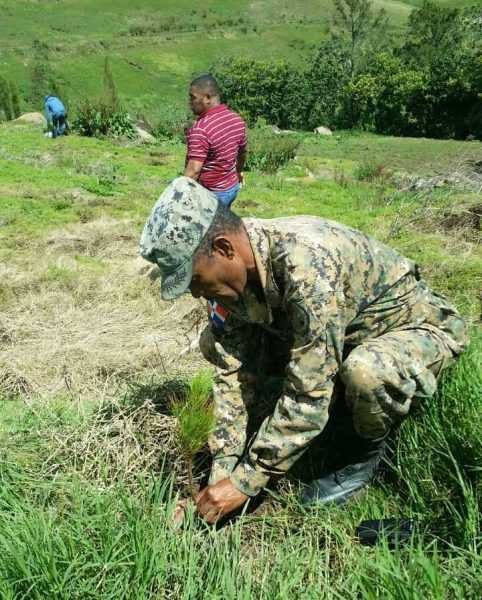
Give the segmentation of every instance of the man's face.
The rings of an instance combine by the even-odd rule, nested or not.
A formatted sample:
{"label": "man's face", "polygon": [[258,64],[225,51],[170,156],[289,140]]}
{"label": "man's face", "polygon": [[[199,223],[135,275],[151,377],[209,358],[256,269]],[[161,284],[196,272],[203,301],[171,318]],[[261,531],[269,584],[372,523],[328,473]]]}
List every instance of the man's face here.
{"label": "man's face", "polygon": [[209,96],[204,92],[195,86],[191,86],[189,94],[189,105],[192,111],[196,115],[200,115],[206,111],[209,107]]}
{"label": "man's face", "polygon": [[237,254],[226,255],[222,252],[215,249],[210,256],[203,254],[195,258],[193,269],[193,275],[190,286],[191,294],[196,298],[202,297],[206,299],[217,299],[220,301],[237,302],[242,295],[246,286],[247,280],[247,272],[245,264]]}

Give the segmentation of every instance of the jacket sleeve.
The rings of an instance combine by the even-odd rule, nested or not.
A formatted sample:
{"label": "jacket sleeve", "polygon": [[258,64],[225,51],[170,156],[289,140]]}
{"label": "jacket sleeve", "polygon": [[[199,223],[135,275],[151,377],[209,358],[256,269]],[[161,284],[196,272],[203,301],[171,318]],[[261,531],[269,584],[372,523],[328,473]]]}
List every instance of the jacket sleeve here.
{"label": "jacket sleeve", "polygon": [[290,265],[286,270],[285,286],[285,307],[294,332],[294,340],[289,363],[286,369],[284,390],[276,405],[274,412],[262,424],[245,458],[237,466],[231,475],[232,483],[241,491],[251,496],[256,495],[267,483],[271,476],[284,474],[305,451],[312,440],[323,430],[328,419],[334,379],[341,363],[345,325],[343,288],[336,257],[327,255],[322,266],[310,263],[310,259],[300,261],[303,266]]}
{"label": "jacket sleeve", "polygon": [[215,427],[209,438],[209,446],[213,460],[209,481],[210,485],[229,477],[245,450],[248,415],[246,407],[254,401],[254,386],[249,382],[249,377],[245,376],[244,369],[248,351],[247,342],[250,338],[250,326],[234,322],[233,318],[228,318],[225,330],[221,330],[212,324],[208,325],[201,337],[200,342],[201,350],[205,358],[215,366],[216,371],[214,385],[214,403]]}
{"label": "jacket sleeve", "polygon": [[51,123],[52,121],[52,112],[50,107],[48,103],[46,101],[45,106],[45,116],[47,123]]}

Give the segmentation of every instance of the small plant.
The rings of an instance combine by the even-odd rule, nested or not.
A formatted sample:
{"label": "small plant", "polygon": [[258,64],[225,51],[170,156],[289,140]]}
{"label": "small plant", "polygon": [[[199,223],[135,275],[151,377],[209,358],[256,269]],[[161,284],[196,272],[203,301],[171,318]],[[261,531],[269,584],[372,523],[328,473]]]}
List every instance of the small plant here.
{"label": "small plant", "polygon": [[167,105],[161,114],[158,122],[153,132],[156,137],[162,140],[169,140],[184,141],[186,133],[191,123],[191,121],[185,109],[179,109],[181,108],[171,105]]}
{"label": "small plant", "polygon": [[375,163],[364,162],[357,167],[354,172],[354,176],[356,180],[360,181],[375,182],[381,182],[385,181],[390,178],[390,173],[384,165]]}
{"label": "small plant", "polygon": [[246,164],[246,170],[259,170],[268,173],[275,173],[277,170],[295,157],[300,141],[297,136],[291,135],[287,136],[274,134],[266,127],[254,129],[249,136],[249,147],[248,158]]}
{"label": "small plant", "polygon": [[81,135],[89,137],[97,137],[110,135],[116,137],[124,136],[130,138],[135,137],[135,130],[128,113],[122,109],[113,110],[111,105],[102,101],[92,102],[86,100],[77,110],[77,114],[72,124],[72,128]]}
{"label": "small plant", "polygon": [[179,442],[187,467],[190,494],[194,500],[196,493],[193,474],[193,463],[195,455],[206,445],[208,437],[213,429],[215,420],[211,404],[212,388],[212,373],[208,370],[202,370],[194,376],[190,383],[188,392],[185,398],[181,400],[176,398],[171,401],[172,414],[177,417],[179,426],[178,431]]}

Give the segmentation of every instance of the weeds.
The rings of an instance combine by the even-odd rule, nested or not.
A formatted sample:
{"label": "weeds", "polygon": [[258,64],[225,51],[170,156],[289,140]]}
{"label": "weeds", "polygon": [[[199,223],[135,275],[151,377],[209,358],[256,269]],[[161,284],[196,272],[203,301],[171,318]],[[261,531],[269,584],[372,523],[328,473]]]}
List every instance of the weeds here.
{"label": "weeds", "polygon": [[72,129],[81,135],[91,137],[108,136],[133,138],[135,135],[135,130],[128,113],[121,109],[114,110],[110,103],[100,101],[94,102],[90,101],[86,101],[78,107],[76,116],[72,122]]}
{"label": "weeds", "polygon": [[273,133],[269,134],[267,130],[263,128],[254,130],[250,136],[250,144],[246,166],[246,170],[259,170],[266,173],[275,173],[278,169],[286,164],[295,157],[300,141],[297,136],[289,135],[277,135]]}

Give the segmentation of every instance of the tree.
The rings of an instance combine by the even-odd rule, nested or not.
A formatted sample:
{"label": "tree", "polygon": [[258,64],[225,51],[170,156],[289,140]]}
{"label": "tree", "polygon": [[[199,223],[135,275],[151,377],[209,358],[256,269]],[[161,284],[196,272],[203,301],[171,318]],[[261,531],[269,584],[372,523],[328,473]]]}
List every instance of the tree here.
{"label": "tree", "polygon": [[18,87],[14,81],[10,81],[9,84],[10,97],[13,116],[13,118],[19,117],[21,113],[20,104],[20,100]]}
{"label": "tree", "polygon": [[305,113],[306,117],[303,129],[313,129],[318,126],[336,127],[339,123],[340,113],[346,86],[351,77],[351,65],[350,56],[346,48],[336,40],[329,40],[321,43],[316,54],[310,61],[305,76]]}
{"label": "tree", "polygon": [[406,40],[403,46],[403,52],[405,59],[411,62],[430,67],[436,58],[452,52],[461,42],[463,38],[462,22],[459,18],[460,13],[458,9],[451,9],[439,6],[433,2],[425,0],[421,7],[412,11],[409,18]]}
{"label": "tree", "polygon": [[110,108],[113,113],[118,111],[119,106],[117,91],[110,64],[109,56],[106,55],[104,65],[104,86],[105,102]]}
{"label": "tree", "polygon": [[10,85],[9,81],[4,78],[0,76],[0,111],[4,113],[4,118],[7,120],[12,120],[14,117],[14,110],[12,104],[11,92]]}
{"label": "tree", "polygon": [[334,30],[331,35],[337,40],[347,46],[350,59],[350,75],[353,77],[357,72],[367,47],[375,43],[375,38],[374,34],[381,36],[386,29],[388,22],[388,18],[385,10],[374,11],[371,0],[333,0],[335,11],[333,22]]}
{"label": "tree", "polygon": [[62,98],[66,97],[63,93],[64,82],[54,71],[49,63],[45,60],[35,62],[32,69],[30,78],[31,82],[29,98],[30,102],[36,106],[43,105],[43,100],[46,95],[54,95]]}
{"label": "tree", "polygon": [[448,137],[463,138],[470,134],[478,136],[481,128],[480,93],[481,52],[480,35],[480,11],[473,9],[463,11],[441,7],[433,2],[425,1],[421,7],[412,12],[409,19],[406,40],[401,50],[401,55],[406,65],[425,73],[428,83],[424,106],[426,125],[423,134],[434,137]]}

